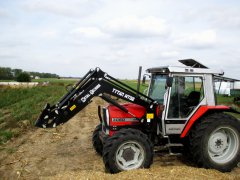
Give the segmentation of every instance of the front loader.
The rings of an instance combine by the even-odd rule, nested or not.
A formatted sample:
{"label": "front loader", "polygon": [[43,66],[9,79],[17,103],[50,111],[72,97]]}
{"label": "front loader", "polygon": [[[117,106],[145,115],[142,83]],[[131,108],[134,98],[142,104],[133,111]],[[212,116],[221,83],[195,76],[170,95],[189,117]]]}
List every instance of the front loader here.
{"label": "front loader", "polygon": [[[166,66],[147,69],[150,78],[150,83],[147,91],[147,95],[141,93],[104,72],[98,68],[91,70],[64,95],[56,105],[50,106],[48,103],[37,120],[35,126],[43,128],[53,128],[68,121],[75,115],[90,103],[93,97],[98,96],[110,104],[105,108],[98,107],[98,112],[100,123],[94,130],[92,138],[93,145],[97,153],[103,157],[103,161],[107,170],[112,173],[116,173],[121,171],[142,168],[149,168],[153,161],[154,148],[158,146],[168,148],[171,155],[183,147],[191,155],[193,160],[198,166],[206,168],[213,168],[223,172],[230,171],[239,163],[240,157],[240,125],[239,120],[225,112],[239,113],[230,107],[216,104],[216,100],[214,90],[214,78],[224,75],[222,71],[217,71],[210,69],[194,60],[190,59],[179,61],[186,66],[181,67],[171,66]],[[124,100],[129,103],[121,104],[113,97]]]}

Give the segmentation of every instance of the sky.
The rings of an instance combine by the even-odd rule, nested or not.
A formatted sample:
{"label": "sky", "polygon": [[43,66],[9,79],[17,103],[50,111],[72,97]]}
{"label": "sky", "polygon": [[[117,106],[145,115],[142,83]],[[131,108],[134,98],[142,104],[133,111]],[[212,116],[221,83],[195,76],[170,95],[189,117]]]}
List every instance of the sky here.
{"label": "sky", "polygon": [[211,68],[224,70],[226,76],[240,79],[239,65],[240,61],[240,0],[203,0],[199,1],[193,0],[123,0],[119,1],[113,0],[14,0],[8,1],[0,0],[0,67],[20,68],[27,71],[33,71],[54,73],[64,76],[82,77],[90,68],[99,67],[109,74],[117,78],[137,79],[138,66],[143,66],[144,70],[151,67],[170,65],[181,65],[177,60],[192,58]]}

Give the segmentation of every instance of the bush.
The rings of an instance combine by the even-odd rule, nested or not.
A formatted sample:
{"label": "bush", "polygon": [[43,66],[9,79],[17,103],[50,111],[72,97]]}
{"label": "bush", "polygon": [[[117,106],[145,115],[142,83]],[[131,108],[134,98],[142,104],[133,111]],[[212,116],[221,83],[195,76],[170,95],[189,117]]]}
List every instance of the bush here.
{"label": "bush", "polygon": [[19,82],[31,82],[31,78],[29,74],[25,72],[23,72],[19,74],[16,79],[18,83]]}

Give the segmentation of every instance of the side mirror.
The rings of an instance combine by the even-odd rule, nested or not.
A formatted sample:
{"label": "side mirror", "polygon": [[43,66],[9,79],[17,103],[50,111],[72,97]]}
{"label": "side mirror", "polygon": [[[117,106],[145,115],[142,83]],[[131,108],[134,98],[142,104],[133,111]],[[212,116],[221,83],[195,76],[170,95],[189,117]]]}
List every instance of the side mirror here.
{"label": "side mirror", "polygon": [[142,83],[143,84],[145,84],[146,78],[146,76],[143,76]]}
{"label": "side mirror", "polygon": [[151,78],[151,75],[147,74],[144,74],[143,77],[142,82],[143,86],[146,82],[147,77],[150,78]]}
{"label": "side mirror", "polygon": [[172,87],[173,81],[173,77],[167,77],[166,82],[166,87]]}

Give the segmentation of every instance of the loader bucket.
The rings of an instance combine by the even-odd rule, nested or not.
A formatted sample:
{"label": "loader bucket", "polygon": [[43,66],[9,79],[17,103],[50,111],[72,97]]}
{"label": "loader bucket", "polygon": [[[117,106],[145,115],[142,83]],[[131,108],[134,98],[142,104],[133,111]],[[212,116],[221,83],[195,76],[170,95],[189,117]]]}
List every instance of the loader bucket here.
{"label": "loader bucket", "polygon": [[42,112],[36,121],[35,124],[36,127],[45,128],[51,128],[55,126],[56,125],[55,120],[56,122],[56,117],[53,116],[54,110],[54,108],[49,105],[51,104],[47,103],[43,109]]}

